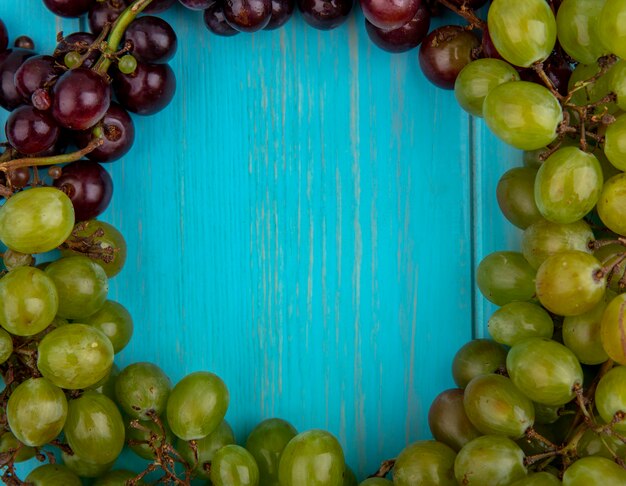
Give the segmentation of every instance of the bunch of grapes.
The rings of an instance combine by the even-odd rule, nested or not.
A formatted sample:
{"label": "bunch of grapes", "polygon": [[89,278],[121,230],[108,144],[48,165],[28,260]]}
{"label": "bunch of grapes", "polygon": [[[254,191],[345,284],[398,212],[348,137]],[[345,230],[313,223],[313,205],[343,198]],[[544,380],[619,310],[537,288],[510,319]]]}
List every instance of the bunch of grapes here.
{"label": "bunch of grapes", "polygon": [[[113,359],[130,341],[134,322],[124,306],[107,299],[108,280],[119,273],[126,259],[126,243],[115,227],[96,219],[108,207],[114,185],[102,165],[126,155],[136,138],[131,116],[157,113],[171,101],[177,83],[168,62],[177,50],[176,34],[168,23],[152,14],[169,9],[175,0],[43,0],[52,13],[68,17],[87,15],[91,32],[77,32],[61,38],[52,55],[36,55],[32,40],[22,37],[9,49],[7,32],[0,20],[0,105],[11,112],[5,127],[7,142],[0,158],[0,240],[7,247],[0,287],[0,371],[5,385],[0,397],[0,478],[8,485],[22,485],[14,464],[36,458],[41,462],[24,480],[37,486],[81,485],[81,478],[97,478],[94,485],[137,485],[155,476],[165,484],[189,485],[196,478],[217,486],[330,486],[503,485],[526,486],[626,485],[626,175],[626,41],[626,0],[492,0],[485,21],[475,12],[486,0],[361,0],[369,36],[381,48],[397,53],[420,46],[419,61],[426,76],[436,85],[453,91],[463,110],[481,118],[502,141],[525,151],[524,166],[505,173],[497,186],[497,200],[508,221],[523,230],[521,252],[503,251],[486,256],[476,271],[477,284],[486,298],[500,307],[487,322],[491,339],[473,340],[458,351],[451,368],[457,388],[443,391],[430,406],[429,423],[434,439],[412,443],[360,484],[346,465],[341,445],[332,434],[318,429],[299,433],[286,421],[272,418],[257,425],[243,446],[236,445],[232,429],[224,419],[229,405],[229,392],[221,378],[210,372],[191,373],[174,386],[163,370],[153,363],[135,363],[119,371]],[[207,28],[219,36],[279,27],[289,19],[296,5],[290,0],[179,0],[186,8],[203,11]],[[309,25],[330,30],[346,20],[353,0],[298,0],[298,8]],[[430,18],[443,6],[467,19],[469,26],[446,25],[428,33]],[[125,445],[148,463],[143,471],[112,470]],[[60,248],[59,259],[42,255]]]}

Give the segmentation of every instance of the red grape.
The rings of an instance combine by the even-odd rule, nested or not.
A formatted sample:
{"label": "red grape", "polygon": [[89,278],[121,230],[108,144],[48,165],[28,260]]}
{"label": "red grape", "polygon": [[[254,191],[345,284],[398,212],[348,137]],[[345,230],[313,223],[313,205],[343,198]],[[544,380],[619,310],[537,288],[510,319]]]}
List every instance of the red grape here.
{"label": "red grape", "polygon": [[208,30],[217,35],[226,37],[233,36],[240,33],[240,32],[229,25],[226,21],[221,3],[215,2],[213,5],[205,10],[203,15],[204,23]]}
{"label": "red grape", "polygon": [[56,61],[55,57],[44,55],[39,55],[27,59],[16,71],[14,78],[16,89],[26,102],[30,102],[34,92],[39,89],[45,89],[50,86],[53,80],[64,72]]}
{"label": "red grape", "polygon": [[94,5],[95,0],[43,0],[46,7],[55,14],[64,17],[79,17],[86,13],[92,5]]}
{"label": "red grape", "polygon": [[278,28],[285,24],[292,16],[295,8],[295,0],[271,0],[272,7],[271,18],[268,24],[265,28],[265,30],[273,30]]}
{"label": "red grape", "polygon": [[212,6],[215,2],[215,0],[179,0],[180,3],[187,8],[193,10],[204,10]]}
{"label": "red grape", "polygon": [[167,106],[175,94],[176,84],[175,74],[167,64],[151,64],[138,62],[136,71],[129,75],[122,74],[118,71],[114,75],[114,89],[120,104],[130,111],[142,115],[150,115],[158,112]]}
{"label": "red grape", "polygon": [[75,211],[76,221],[83,221],[92,219],[98,216],[108,207],[113,191],[113,185],[111,177],[105,169],[97,163],[89,161],[80,161],[64,166],[61,177],[54,181],[54,186],[65,192],[71,200]]}
{"label": "red grape", "polygon": [[337,27],[346,21],[353,7],[353,0],[298,0],[298,7],[305,21],[310,25],[321,30],[330,30]]}
{"label": "red grape", "polygon": [[23,103],[23,98],[17,90],[15,82],[15,74],[19,67],[29,58],[35,55],[33,51],[16,48],[14,49],[9,49],[0,54],[0,106],[10,111],[14,109]]}
{"label": "red grape", "polygon": [[54,146],[59,136],[60,130],[50,115],[45,112],[38,111],[34,107],[25,105],[18,108],[12,112],[7,121],[5,128],[7,139],[12,146],[19,152],[26,155],[37,154],[45,151]]}
{"label": "red grape", "polygon": [[125,35],[125,39],[133,43],[131,54],[139,61],[157,63],[163,63],[169,61],[174,55],[177,49],[177,37],[173,29],[169,23],[158,17],[150,16],[144,16],[133,21],[127,30]]}
{"label": "red grape", "polygon": [[6,27],[6,26],[2,20],[0,20],[0,53],[7,49],[8,45],[8,33]]}
{"label": "red grape", "polygon": [[375,26],[381,29],[395,29],[401,27],[414,18],[418,10],[422,5],[422,0],[360,0],[360,5],[367,20]]}
{"label": "red grape", "polygon": [[97,35],[101,33],[106,24],[113,24],[122,12],[126,9],[127,5],[125,0],[106,0],[102,2],[98,2],[89,10],[88,19],[90,30]]}
{"label": "red grape", "polygon": [[269,23],[272,12],[272,7],[271,0],[225,0],[223,9],[226,20],[231,27],[243,32],[254,32],[264,28]]}
{"label": "red grape", "polygon": [[366,30],[371,40],[379,47],[384,50],[391,52],[405,52],[418,46],[427,34],[430,24],[430,12],[424,3],[418,9],[414,18],[404,25],[398,28],[389,30],[381,29],[373,25],[366,18]]}
{"label": "red grape", "polygon": [[159,13],[164,11],[172,7],[177,0],[153,0],[149,6],[145,8],[143,12],[147,14],[150,13]]}

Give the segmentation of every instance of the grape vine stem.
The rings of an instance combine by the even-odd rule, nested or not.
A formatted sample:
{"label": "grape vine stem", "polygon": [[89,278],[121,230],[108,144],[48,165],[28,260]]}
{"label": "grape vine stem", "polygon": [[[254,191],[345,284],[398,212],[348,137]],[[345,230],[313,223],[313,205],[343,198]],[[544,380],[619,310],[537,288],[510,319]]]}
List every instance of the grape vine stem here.
{"label": "grape vine stem", "polygon": [[486,30],[486,25],[485,21],[481,19],[475,14],[474,10],[468,7],[466,3],[459,7],[455,5],[449,0],[435,0],[439,3],[443,5],[468,21],[472,29],[477,28],[481,30]]}
{"label": "grape vine stem", "polygon": [[104,140],[100,138],[90,142],[87,146],[80,150],[67,154],[45,157],[31,157],[15,159],[0,163],[0,171],[5,173],[9,171],[24,167],[31,167],[47,165],[54,165],[68,163],[77,161],[99,147],[104,144]]}

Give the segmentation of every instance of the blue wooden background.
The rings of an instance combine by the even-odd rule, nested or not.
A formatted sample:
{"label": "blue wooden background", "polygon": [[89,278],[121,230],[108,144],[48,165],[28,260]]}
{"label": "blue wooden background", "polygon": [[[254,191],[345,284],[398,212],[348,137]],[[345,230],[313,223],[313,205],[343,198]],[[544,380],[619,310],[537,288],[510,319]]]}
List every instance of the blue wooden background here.
{"label": "blue wooden background", "polygon": [[[118,356],[120,365],[145,359],[158,363],[176,380],[193,370],[210,369],[224,378],[232,395],[228,417],[241,441],[259,420],[280,415],[300,429],[323,428],[333,431],[343,444],[349,464],[362,476],[375,470],[380,460],[395,456],[407,442],[430,436],[426,419],[430,402],[442,390],[453,385],[449,367],[455,351],[474,335],[482,335],[490,309],[476,291],[472,276],[479,257],[496,249],[515,248],[516,234],[496,210],[495,185],[504,170],[520,163],[520,155],[494,140],[480,121],[472,120],[458,108],[452,93],[432,87],[420,72],[416,51],[395,56],[382,51],[369,42],[360,11],[335,32],[317,32],[296,16],[284,29],[224,39],[208,34],[199,15],[179,7],[166,14],[179,36],[179,51],[173,63],[179,86],[173,104],[156,116],[136,119],[139,137],[133,150],[121,161],[108,165],[115,182],[113,203],[103,218],[120,228],[130,245],[127,268],[112,283],[111,297],[127,306],[135,318],[136,333],[129,347]],[[38,0],[0,1],[0,14],[13,36],[30,34],[42,53],[53,49],[56,31],[77,31],[80,22],[55,19]]]}

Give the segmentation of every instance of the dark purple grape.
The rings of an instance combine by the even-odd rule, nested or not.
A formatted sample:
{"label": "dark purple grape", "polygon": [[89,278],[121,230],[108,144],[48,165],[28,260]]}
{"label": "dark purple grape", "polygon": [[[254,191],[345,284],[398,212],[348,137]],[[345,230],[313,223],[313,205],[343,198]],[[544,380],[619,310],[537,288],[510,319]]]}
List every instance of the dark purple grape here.
{"label": "dark purple grape", "polygon": [[498,59],[502,60],[503,58],[497,50],[492,40],[489,32],[487,26],[484,26],[481,44],[482,52],[482,57]]}
{"label": "dark purple grape", "polygon": [[24,101],[17,89],[15,83],[15,74],[19,67],[29,58],[36,54],[32,51],[16,48],[9,49],[0,54],[0,106],[10,111],[21,105]]}
{"label": "dark purple grape", "polygon": [[360,5],[367,20],[373,25],[381,29],[391,30],[401,27],[414,18],[418,10],[422,4],[422,0],[360,0]]}
{"label": "dark purple grape", "polygon": [[272,8],[271,18],[268,24],[265,28],[265,30],[274,30],[284,25],[292,16],[295,8],[295,0],[271,0]]}
{"label": "dark purple grape", "polygon": [[26,102],[30,102],[34,92],[40,89],[46,89],[50,86],[52,81],[64,72],[61,66],[59,65],[54,57],[45,55],[39,55],[27,59],[17,70],[14,77],[15,85],[18,92]]}
{"label": "dark purple grape", "polygon": [[132,54],[138,61],[152,63],[163,63],[168,61],[175,55],[177,48],[177,37],[173,29],[169,23],[159,17],[149,16],[144,16],[133,21],[127,30],[125,36],[125,40],[133,42]]}
{"label": "dark purple grape", "polygon": [[35,45],[33,40],[29,37],[24,35],[17,37],[14,42],[14,47],[19,48],[30,50],[34,50],[35,49]]}
{"label": "dark purple grape", "polygon": [[[568,83],[573,71],[571,66],[567,60],[559,52],[555,51],[544,61],[543,66],[545,72],[548,76],[557,90],[564,96],[568,94]],[[521,79],[526,81],[530,81],[541,85],[545,85],[535,70],[529,68],[519,70]]]}
{"label": "dark purple grape", "polygon": [[8,46],[8,32],[6,26],[2,20],[0,18],[0,53],[6,50]]}
{"label": "dark purple grape", "polygon": [[158,13],[165,11],[173,6],[176,0],[153,0],[149,6],[145,8],[143,12],[147,14],[151,14]]}
{"label": "dark purple grape", "polygon": [[236,35],[240,33],[239,31],[233,28],[227,23],[224,15],[222,5],[217,2],[205,10],[203,16],[205,25],[209,31],[217,35],[228,37]]}
{"label": "dark purple grape", "polygon": [[30,181],[31,177],[31,173],[29,167],[20,167],[22,168],[15,169],[8,172],[7,175],[8,182],[10,186],[16,189],[21,189],[25,187]]}
{"label": "dark purple grape", "polygon": [[216,0],[179,0],[180,3],[187,8],[193,10],[204,10],[210,7],[214,4]]}
{"label": "dark purple grape", "polygon": [[337,27],[347,20],[352,9],[353,5],[353,0],[298,0],[297,5],[304,19],[307,23],[315,28],[322,30],[330,30]]}
{"label": "dark purple grape", "polygon": [[113,24],[122,12],[126,9],[127,5],[125,0],[106,0],[102,2],[98,2],[89,10],[88,19],[90,30],[96,35],[100,34],[104,28],[106,24]]}
{"label": "dark purple grape", "polygon": [[224,15],[229,25],[237,30],[244,32],[255,32],[264,28],[269,22],[271,17],[272,7],[271,0],[225,0],[223,8]]}
{"label": "dark purple grape", "polygon": [[5,126],[5,131],[8,142],[19,152],[26,155],[30,155],[43,152],[53,147],[58,140],[60,129],[49,114],[37,110],[33,107],[29,105],[24,105],[14,110],[9,117]]}
{"label": "dark purple grape", "polygon": [[107,208],[112,196],[113,188],[112,179],[106,170],[96,162],[86,161],[80,161],[64,166],[61,177],[54,181],[54,186],[65,192],[71,200],[75,211],[76,222],[93,219],[98,216]]}
{"label": "dark purple grape", "polygon": [[[104,144],[92,151],[87,156],[90,160],[101,162],[110,162],[119,159],[129,151],[133,144],[135,137],[135,131],[134,124],[130,116],[121,106],[116,103],[112,103],[103,118],[101,124],[102,135]],[[94,136],[91,130],[90,130],[75,133],[75,139],[76,145],[80,148],[87,146]]]}
{"label": "dark purple grape", "polygon": [[366,18],[366,29],[370,38],[378,47],[389,52],[405,52],[418,46],[427,34],[430,24],[430,12],[426,5],[422,4],[419,8],[414,18],[406,24],[398,28],[389,30],[381,29],[372,25]]}
{"label": "dark purple grape", "polygon": [[111,99],[110,87],[103,77],[94,71],[82,67],[67,72],[59,78],[53,89],[53,98],[52,115],[61,126],[73,130],[84,130],[91,127],[101,119],[109,107]]}
{"label": "dark purple grape", "polygon": [[70,18],[79,17],[86,13],[94,4],[96,0],[43,0],[47,8],[57,15]]}
{"label": "dark purple grape", "polygon": [[480,43],[477,37],[471,32],[459,26],[448,25],[436,29],[430,33],[422,43],[419,53],[419,60],[422,70],[427,78],[434,84],[444,89],[453,89],[457,77],[462,68],[473,60]]}
{"label": "dark purple grape", "polygon": [[[69,52],[76,52],[82,55],[86,53],[89,47],[95,42],[96,38],[93,34],[85,32],[77,32],[69,35],[59,42],[57,45],[53,55],[59,63],[64,65],[64,57]],[[94,50],[83,62],[82,67],[91,68],[95,64],[98,59],[100,54],[98,50]]]}
{"label": "dark purple grape", "polygon": [[115,71],[113,85],[119,103],[129,111],[142,115],[150,115],[156,113],[166,107],[174,96],[176,88],[176,79],[173,70],[166,64],[156,64],[138,63],[137,68],[132,74],[126,75]]}

